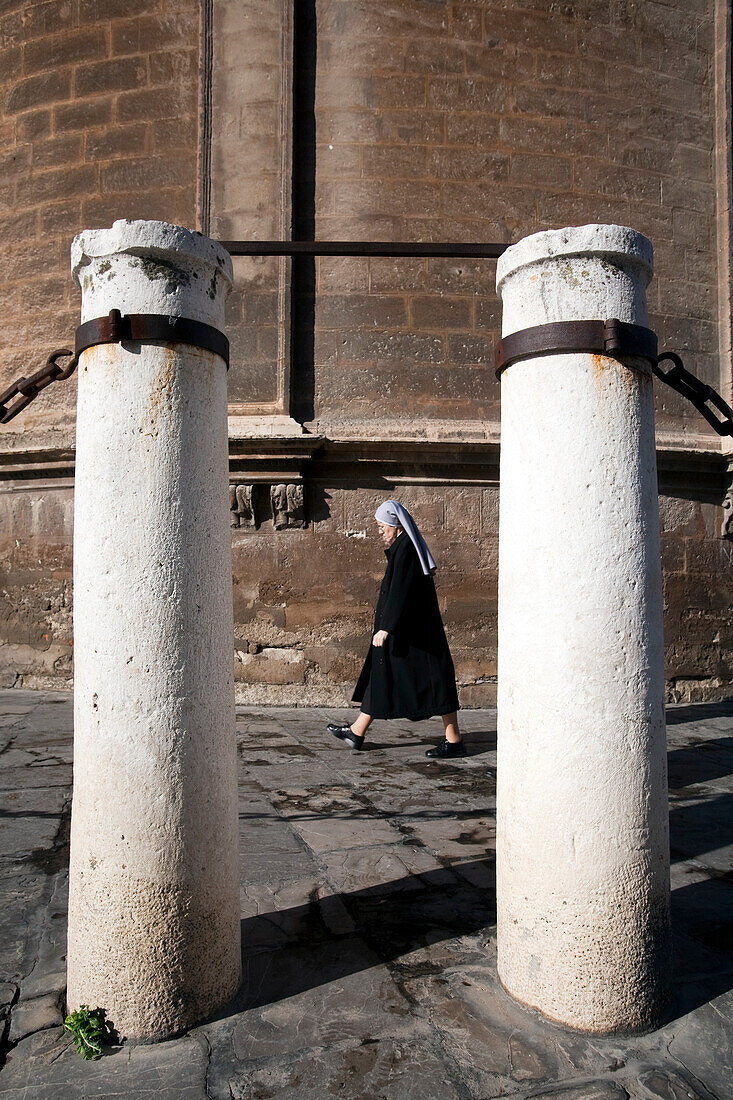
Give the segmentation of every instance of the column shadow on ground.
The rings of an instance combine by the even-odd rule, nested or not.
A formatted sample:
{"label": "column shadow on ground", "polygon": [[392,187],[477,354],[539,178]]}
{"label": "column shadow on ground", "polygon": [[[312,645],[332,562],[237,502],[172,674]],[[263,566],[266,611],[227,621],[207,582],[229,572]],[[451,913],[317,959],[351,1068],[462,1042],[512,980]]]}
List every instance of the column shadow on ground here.
{"label": "column shadow on ground", "polygon": [[733,989],[733,884],[727,876],[711,878],[680,887],[673,891],[671,901],[674,954],[674,997],[671,1018],[678,1019]]}
{"label": "column shadow on ground", "polygon": [[[315,887],[310,903],[241,920],[243,952],[243,986],[223,1015],[267,1005],[385,963],[392,964],[416,949],[464,935],[492,929],[496,920],[493,860],[472,860],[458,865],[460,872],[444,868],[347,893],[338,894],[318,900]],[[436,972],[435,965],[428,962],[409,965],[409,974]],[[485,885],[476,886],[462,877],[466,873]]]}
{"label": "column shadow on ground", "polygon": [[[720,867],[725,861],[724,848],[733,851],[733,793],[721,793],[713,797],[707,797],[702,801],[673,807],[669,814],[671,858],[673,863],[705,856],[713,852],[720,852],[716,861],[718,870],[710,873],[723,873],[726,867]],[[728,856],[727,869],[730,875],[730,857]]]}
{"label": "column shadow on ground", "polygon": [[733,737],[722,737],[697,742],[681,748],[670,750],[668,756],[669,787],[673,792],[680,791],[684,788],[723,778],[733,773]]}
{"label": "column shadow on ground", "polygon": [[[236,998],[218,1018],[270,1004],[387,963],[393,975],[412,978],[441,972],[440,965],[427,959],[399,960],[422,947],[478,932],[491,933],[496,922],[494,860],[475,860],[457,865],[455,870],[440,869],[360,890],[317,899],[315,886],[312,900],[308,904],[247,918],[241,921],[243,949],[243,984]],[[733,989],[733,888],[723,879],[709,879],[676,889],[671,896],[675,961],[673,999],[669,1019],[676,1020]],[[461,878],[468,873],[480,887]]]}
{"label": "column shadow on ground", "polygon": [[690,722],[701,722],[720,717],[733,717],[733,699],[707,703],[697,703],[666,708],[666,725],[682,724]]}

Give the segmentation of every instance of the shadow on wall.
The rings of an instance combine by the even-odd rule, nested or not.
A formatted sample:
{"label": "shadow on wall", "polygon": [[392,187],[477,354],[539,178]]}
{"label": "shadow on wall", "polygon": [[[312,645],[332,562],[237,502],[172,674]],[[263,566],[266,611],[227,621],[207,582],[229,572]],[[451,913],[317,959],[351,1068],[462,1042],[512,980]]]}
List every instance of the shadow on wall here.
{"label": "shadow on wall", "polygon": [[331,494],[322,486],[317,483],[312,482],[308,484],[307,490],[306,513],[309,524],[321,522],[328,520],[331,516],[331,507],[330,502],[332,498]]}
{"label": "shadow on wall", "polygon": [[[293,45],[293,114],[291,202],[292,216],[292,236],[294,240],[315,240],[316,131],[315,108],[317,46],[317,29],[315,0],[301,0],[294,6]],[[293,416],[302,423],[314,419],[315,372],[314,357],[315,300],[316,296],[316,258],[305,256],[293,256],[291,271],[291,366],[293,386]]]}

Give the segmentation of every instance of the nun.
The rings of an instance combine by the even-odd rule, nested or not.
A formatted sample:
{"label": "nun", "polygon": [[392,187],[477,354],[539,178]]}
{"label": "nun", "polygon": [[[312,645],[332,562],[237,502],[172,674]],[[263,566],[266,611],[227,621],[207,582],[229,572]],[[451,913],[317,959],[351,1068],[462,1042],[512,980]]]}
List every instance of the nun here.
{"label": "nun", "polygon": [[361,704],[360,714],[351,725],[328,724],[328,731],[355,750],[362,748],[367,730],[374,719],[398,719],[421,720],[440,714],[444,727],[444,741],[425,752],[430,758],[453,758],[467,755],[457,721],[458,701],[454,668],[439,609],[433,577],[436,564],[424,539],[408,510],[395,500],[387,500],[375,512],[379,535],[385,548],[387,565],[378,600],[371,644],[353,695],[353,701]]}

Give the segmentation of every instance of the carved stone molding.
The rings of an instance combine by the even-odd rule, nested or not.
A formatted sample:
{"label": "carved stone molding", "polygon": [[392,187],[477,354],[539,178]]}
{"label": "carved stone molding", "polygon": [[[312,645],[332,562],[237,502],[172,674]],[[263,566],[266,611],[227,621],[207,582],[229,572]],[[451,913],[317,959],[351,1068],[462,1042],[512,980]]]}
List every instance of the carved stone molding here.
{"label": "carved stone molding", "polygon": [[723,516],[721,526],[721,537],[727,539],[733,540],[733,486],[731,484],[722,503]]}
{"label": "carved stone molding", "polygon": [[[327,438],[307,434],[296,437],[232,437],[229,462],[230,501],[235,527],[255,526],[270,515],[269,491],[272,485],[310,482],[384,488],[389,493],[397,484],[448,485],[498,485],[499,471],[499,440],[399,438]],[[733,526],[730,516],[731,478],[730,459],[719,450],[691,449],[663,441],[656,450],[660,493],[688,493],[718,504],[724,503],[726,530]],[[0,437],[0,488],[30,491],[73,485],[74,465],[73,437],[65,446],[50,446],[48,439],[26,439],[21,432]],[[252,486],[255,524],[251,524],[231,493],[239,485]]]}
{"label": "carved stone molding", "polygon": [[231,527],[236,528],[257,528],[271,513],[275,529],[304,528],[307,524],[305,512],[305,498],[303,483],[281,483],[269,485],[269,511],[267,497],[267,486],[258,484],[229,484],[229,504],[231,516]]}
{"label": "carved stone molding", "polygon": [[270,495],[274,527],[279,530],[286,528],[302,528],[306,526],[304,506],[304,486],[298,483],[271,485]]}
{"label": "carved stone molding", "polygon": [[229,485],[229,505],[231,513],[231,527],[256,527],[257,523],[253,503],[253,485],[249,484]]}

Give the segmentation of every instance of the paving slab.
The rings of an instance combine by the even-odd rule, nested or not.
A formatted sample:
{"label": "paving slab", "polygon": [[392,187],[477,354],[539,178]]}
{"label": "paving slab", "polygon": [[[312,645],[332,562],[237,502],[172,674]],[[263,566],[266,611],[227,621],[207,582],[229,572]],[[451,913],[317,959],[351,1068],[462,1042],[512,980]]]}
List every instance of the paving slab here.
{"label": "paving slab", "polygon": [[341,1041],[317,1052],[316,1058],[311,1052],[285,1062],[278,1058],[269,1060],[228,1077],[213,1088],[210,1094],[214,1100],[251,1100],[277,1097],[281,1100],[319,1100],[331,1096],[357,1096],[387,1100],[422,1100],[433,1095],[444,1100],[457,1100],[466,1094],[447,1076],[444,1062],[433,1052],[430,1045],[412,1037],[401,1038],[369,1038],[356,1043]]}
{"label": "paving slab", "polygon": [[733,1100],[733,702],[670,707],[668,721],[676,996],[667,1022],[654,1033],[634,1037],[585,1035],[559,1027],[506,995],[496,975],[494,844],[495,840],[496,712],[470,710],[461,715],[469,756],[445,763],[425,759],[424,748],[440,740],[440,723],[377,722],[364,752],[352,752],[328,735],[326,722],[353,717],[353,710],[237,707],[240,808],[240,882],[244,980],[237,997],[217,1015],[176,1040],[150,1045],[123,1042],[92,1063],[81,1060],[60,1024],[64,1005],[68,843],[72,768],[72,702],[70,694],[0,690],[0,1097],[15,1100],[58,1100],[81,1097],[169,1100],[302,1100],[338,1096],[348,1100],[481,1100],[501,1096],[563,1100]]}

